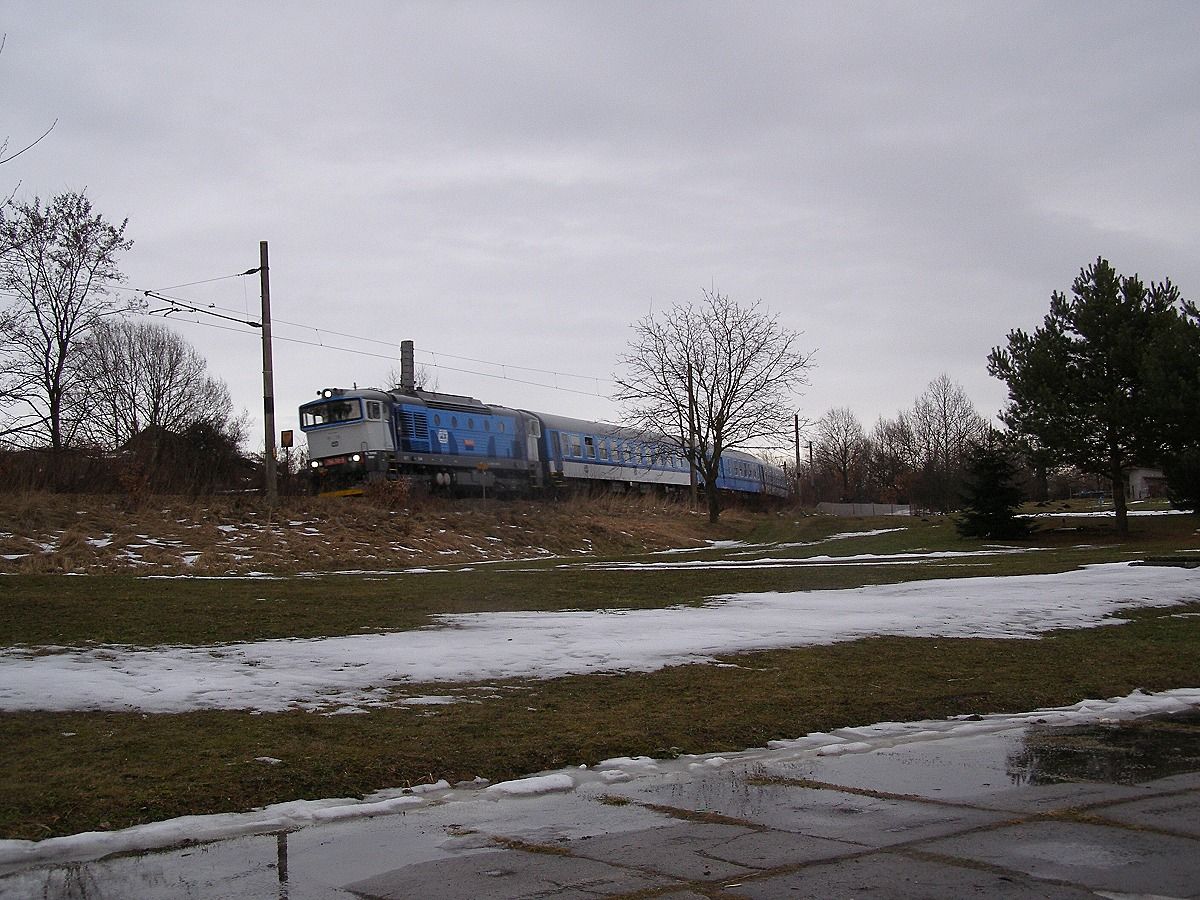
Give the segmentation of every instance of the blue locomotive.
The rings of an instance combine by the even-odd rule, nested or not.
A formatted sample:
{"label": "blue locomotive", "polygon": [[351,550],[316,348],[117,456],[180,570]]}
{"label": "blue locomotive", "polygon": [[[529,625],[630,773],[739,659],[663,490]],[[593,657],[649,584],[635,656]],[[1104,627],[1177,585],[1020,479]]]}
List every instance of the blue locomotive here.
{"label": "blue locomotive", "polygon": [[[502,492],[520,494],[573,485],[606,485],[615,491],[688,488],[690,469],[677,443],[618,426],[485,404],[473,398],[406,387],[395,390],[326,388],[318,399],[300,406],[300,426],[308,438],[310,473],[317,491],[352,490],[371,480],[409,477],[436,490]],[[717,488],[747,494],[786,496],[789,488],[783,470],[738,450],[723,453]]]}

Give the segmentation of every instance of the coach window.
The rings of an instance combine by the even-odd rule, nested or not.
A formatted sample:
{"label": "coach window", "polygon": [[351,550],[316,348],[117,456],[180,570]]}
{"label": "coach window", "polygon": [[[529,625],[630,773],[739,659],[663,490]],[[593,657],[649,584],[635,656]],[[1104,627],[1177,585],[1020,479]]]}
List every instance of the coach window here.
{"label": "coach window", "polygon": [[602,439],[599,443],[599,459],[608,461],[609,457],[609,449],[607,441]]}
{"label": "coach window", "polygon": [[490,420],[484,420],[483,425],[485,432],[490,432],[491,427]]}
{"label": "coach window", "polygon": [[458,428],[458,421],[456,416],[451,416],[451,428]]}
{"label": "coach window", "polygon": [[467,428],[473,430],[475,426],[473,418],[468,418],[467,423]]}
{"label": "coach window", "polygon": [[587,459],[594,459],[596,455],[594,438],[591,436],[584,436],[584,443]]}
{"label": "coach window", "polygon": [[498,424],[498,430],[500,433],[504,433],[506,429],[505,423],[501,420]]}
{"label": "coach window", "polygon": [[582,457],[581,440],[580,435],[571,435],[572,456],[577,457]]}

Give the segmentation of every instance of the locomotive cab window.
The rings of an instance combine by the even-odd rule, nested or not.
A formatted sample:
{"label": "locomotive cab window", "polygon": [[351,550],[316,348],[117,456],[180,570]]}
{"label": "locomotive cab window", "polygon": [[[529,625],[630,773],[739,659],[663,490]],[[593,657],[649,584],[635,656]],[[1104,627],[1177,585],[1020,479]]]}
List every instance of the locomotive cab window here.
{"label": "locomotive cab window", "polygon": [[309,406],[302,409],[301,422],[302,428],[309,428],[341,422],[353,421],[362,418],[361,408],[359,399],[350,399],[346,400],[334,400]]}
{"label": "locomotive cab window", "polygon": [[382,406],[381,402],[368,400],[366,403],[367,411],[367,419],[378,420],[382,418]]}

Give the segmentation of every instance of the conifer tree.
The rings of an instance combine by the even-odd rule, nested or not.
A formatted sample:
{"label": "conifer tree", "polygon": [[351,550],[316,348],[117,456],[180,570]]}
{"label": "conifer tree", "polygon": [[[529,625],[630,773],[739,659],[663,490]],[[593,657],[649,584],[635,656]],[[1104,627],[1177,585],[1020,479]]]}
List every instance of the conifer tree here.
{"label": "conifer tree", "polygon": [[1070,296],[1054,292],[1043,325],[1032,333],[1017,330],[1009,333],[1007,347],[996,347],[989,357],[989,373],[1007,382],[1010,402],[1001,417],[1012,432],[1029,438],[1058,462],[1072,464],[1086,473],[1106,478],[1112,485],[1117,531],[1127,533],[1125,486],[1128,469],[1137,465],[1154,465],[1200,432],[1200,313],[1169,280],[1147,286],[1136,276],[1122,276],[1102,257],[1075,278]]}
{"label": "conifer tree", "polygon": [[1001,539],[1010,539],[1027,536],[1032,531],[1026,520],[1017,517],[1016,512],[1023,499],[1015,480],[1018,468],[1002,436],[993,430],[987,437],[974,445],[968,455],[963,494],[963,505],[957,525],[958,532],[962,537]]}

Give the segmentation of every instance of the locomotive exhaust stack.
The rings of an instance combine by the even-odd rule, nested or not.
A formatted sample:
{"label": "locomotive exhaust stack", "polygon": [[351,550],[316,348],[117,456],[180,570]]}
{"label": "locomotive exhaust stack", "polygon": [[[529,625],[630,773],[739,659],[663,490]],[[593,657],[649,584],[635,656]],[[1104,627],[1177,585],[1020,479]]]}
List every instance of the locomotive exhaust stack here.
{"label": "locomotive exhaust stack", "polygon": [[415,376],[414,345],[412,340],[401,341],[400,350],[400,363],[401,369],[399,386],[401,393],[412,395],[415,389]]}

